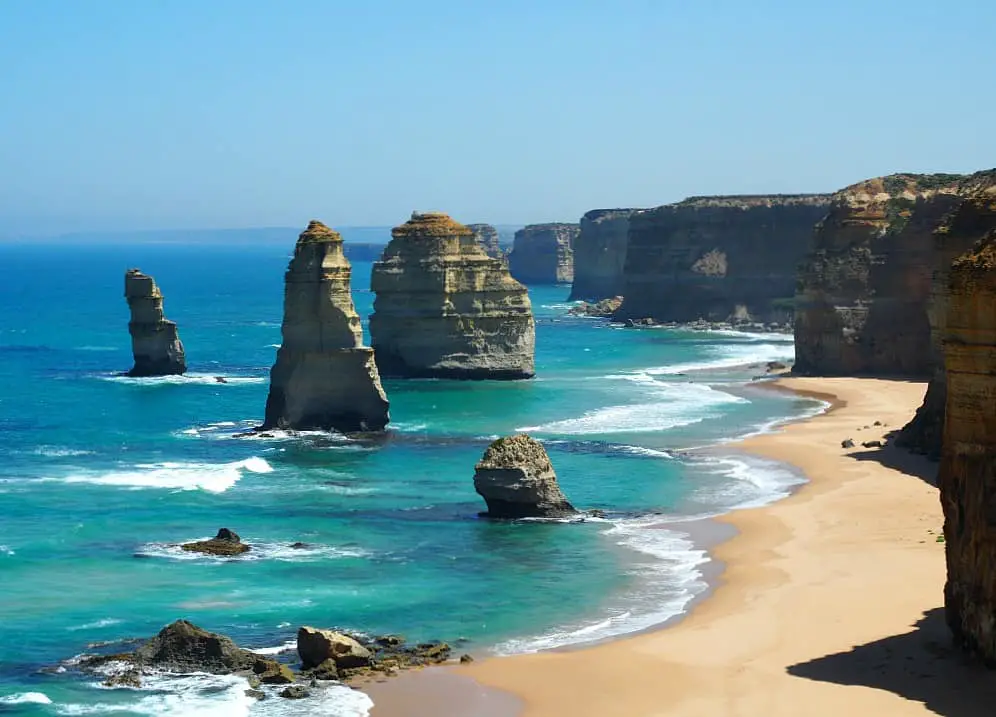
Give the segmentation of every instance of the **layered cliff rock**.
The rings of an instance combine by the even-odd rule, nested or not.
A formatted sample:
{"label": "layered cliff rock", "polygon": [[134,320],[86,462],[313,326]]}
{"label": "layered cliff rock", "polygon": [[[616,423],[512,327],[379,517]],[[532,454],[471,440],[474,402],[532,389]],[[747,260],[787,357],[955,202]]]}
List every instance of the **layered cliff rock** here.
{"label": "layered cliff rock", "polygon": [[535,325],[526,288],[512,278],[502,260],[489,257],[476,241],[471,230],[442,213],[414,213],[408,222],[392,230],[392,239],[372,271],[371,288],[376,294],[370,325],[371,339],[381,373],[386,376],[476,379],[521,379],[534,375]]}
{"label": "layered cliff rock", "polygon": [[529,225],[515,232],[513,247],[509,257],[509,266],[512,276],[523,283],[567,283],[572,281],[574,276],[574,241],[580,230],[579,225],[567,223],[550,223],[546,224]]}
{"label": "layered cliff rock", "polygon": [[283,342],[273,367],[263,429],[275,428],[332,430],[347,432],[382,430],[389,421],[388,402],[380,381],[372,349],[362,345],[362,328],[350,294],[351,267],[344,255],[342,237],[319,221],[312,221],[299,238],[285,276],[284,317],[282,327]]}
{"label": "layered cliff rock", "polygon": [[132,341],[134,365],[127,375],[138,377],[180,375],[186,372],[185,350],[179,338],[176,324],[164,318],[163,305],[163,296],[153,277],[143,274],[139,269],[129,269],[125,275],[125,295],[130,311],[129,331]]}
{"label": "layered cliff rock", "polygon": [[574,242],[574,276],[570,300],[600,300],[622,294],[624,287],[624,273],[630,217],[637,209],[603,209],[587,212],[580,221],[579,233]]}
{"label": "layered cliff rock", "polygon": [[486,515],[493,518],[564,517],[576,514],[575,508],[570,504],[560,488],[551,462],[542,444],[525,434],[518,434],[495,440],[489,445],[475,469],[474,482],[475,489],[485,500],[488,508]]}
{"label": "layered cliff rock", "polygon": [[796,373],[831,375],[928,376],[931,368],[930,328],[927,309],[935,260],[934,231],[956,203],[960,175],[925,175],[899,174],[864,181],[836,193],[829,213],[816,230],[812,250],[800,268],[795,321]]}
{"label": "layered cliff rock", "polygon": [[687,322],[701,319],[724,321],[732,317],[744,321],[784,322],[791,317],[797,265],[808,250],[813,229],[829,208],[829,195],[773,195],[761,196],[696,197],[630,215],[622,294],[625,300],[616,315],[619,320],[651,318],[659,322]]}
{"label": "layered cliff rock", "polygon": [[502,254],[499,241],[499,234],[496,228],[489,224],[479,224],[468,224],[467,228],[471,230],[477,243],[482,247],[487,254],[493,258],[500,258]]}
{"label": "layered cliff rock", "polygon": [[[968,251],[991,230],[996,229],[996,169],[971,175],[958,183],[955,205],[941,221],[934,233],[933,271],[927,306],[927,312],[930,329],[930,360],[933,372],[923,403],[913,420],[904,427],[897,438],[897,444],[935,459],[940,458],[946,398],[946,371],[944,366],[943,343],[946,334],[951,264],[956,257]],[[946,195],[943,199],[945,204],[951,201]]]}

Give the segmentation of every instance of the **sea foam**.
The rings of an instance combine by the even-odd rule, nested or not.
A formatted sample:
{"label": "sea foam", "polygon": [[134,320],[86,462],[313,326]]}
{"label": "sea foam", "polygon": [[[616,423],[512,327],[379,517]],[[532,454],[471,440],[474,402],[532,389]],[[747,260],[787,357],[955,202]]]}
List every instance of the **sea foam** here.
{"label": "sea foam", "polygon": [[270,473],[274,469],[261,457],[254,456],[243,460],[224,464],[173,462],[149,464],[138,464],[131,469],[107,472],[74,473],[57,480],[67,483],[80,483],[141,489],[152,488],[182,490],[202,490],[219,493],[231,488],[242,476],[243,472],[260,473]]}

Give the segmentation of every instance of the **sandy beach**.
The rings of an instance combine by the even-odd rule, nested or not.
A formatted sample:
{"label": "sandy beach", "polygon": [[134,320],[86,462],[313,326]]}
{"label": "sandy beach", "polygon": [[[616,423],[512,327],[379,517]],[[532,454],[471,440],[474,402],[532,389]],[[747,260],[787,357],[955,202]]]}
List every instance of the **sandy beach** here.
{"label": "sandy beach", "polygon": [[[902,381],[786,378],[775,387],[830,399],[835,407],[825,414],[739,443],[740,449],[798,466],[810,481],[790,498],[762,508],[734,512],[723,519],[739,533],[712,552],[726,566],[715,591],[674,626],[584,649],[489,659],[427,675],[410,674],[374,690],[376,716],[524,714],[529,717],[576,716],[691,716],[908,715],[933,714],[972,717],[991,714],[996,698],[996,679],[954,651],[943,620],[944,546],[937,540],[943,523],[935,483],[937,465],[893,447],[863,448],[860,443],[884,438],[907,422],[921,401],[926,385]],[[856,448],[842,449],[841,440],[854,438]]]}

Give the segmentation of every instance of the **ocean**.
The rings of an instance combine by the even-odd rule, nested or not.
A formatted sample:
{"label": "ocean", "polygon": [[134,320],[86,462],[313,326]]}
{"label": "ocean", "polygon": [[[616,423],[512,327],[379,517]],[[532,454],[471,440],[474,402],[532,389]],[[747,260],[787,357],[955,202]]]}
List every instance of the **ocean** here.
{"label": "ocean", "polygon": [[[368,444],[325,434],[245,438],[234,435],[262,421],[269,370],[280,342],[284,271],[294,243],[288,243],[247,246],[175,244],[0,244],[0,706],[0,713],[23,715],[366,715],[371,701],[361,692],[337,685],[304,702],[248,699],[240,678],[199,675],[148,679],[143,689],[109,689],[64,667],[94,643],[147,637],[178,617],[232,637],[242,646],[280,654],[303,624],[375,634],[400,633],[412,640],[442,639],[478,657],[576,645],[646,629],[680,613],[708,587],[702,572],[709,556],[687,529],[691,521],[784,497],[802,478],[788,467],[739,454],[729,441],[823,409],[822,403],[763,389],[754,379],[768,362],[793,357],[792,337],[786,335],[620,328],[602,320],[567,316],[569,286],[530,287],[537,324],[537,378],[522,382],[385,381],[393,418],[384,441]],[[544,441],[567,497],[578,507],[605,510],[605,520],[492,522],[477,516],[485,506],[473,488],[474,465],[492,439],[522,430]],[[122,274],[132,266],[154,275],[164,293],[166,315],[178,323],[190,370],[188,376],[136,380],[120,375],[132,366]],[[176,544],[212,535],[227,526],[255,547],[244,557],[227,559],[185,554]],[[353,265],[353,295],[361,317],[371,313],[370,263]]]}

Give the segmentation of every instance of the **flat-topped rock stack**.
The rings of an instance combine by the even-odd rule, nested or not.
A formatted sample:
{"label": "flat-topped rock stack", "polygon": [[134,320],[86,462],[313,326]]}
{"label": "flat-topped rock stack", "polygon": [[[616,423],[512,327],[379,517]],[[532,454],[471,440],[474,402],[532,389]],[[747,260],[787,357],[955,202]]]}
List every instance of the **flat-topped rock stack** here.
{"label": "flat-topped rock stack", "polygon": [[186,372],[185,352],[175,323],[164,318],[163,296],[153,277],[142,273],[139,269],[129,269],[125,275],[125,295],[130,311],[129,332],[131,337],[134,365],[127,375],[137,377],[180,375]]}
{"label": "flat-topped rock stack", "polygon": [[362,345],[362,327],[351,297],[351,267],[344,255],[342,237],[319,221],[312,221],[299,237],[286,273],[282,343],[272,370],[263,429],[281,428],[299,430],[311,429],[353,432],[382,430],[389,421],[389,405],[378,374],[373,349]]}
{"label": "flat-topped rock stack", "polygon": [[601,209],[587,212],[580,221],[579,233],[574,242],[574,275],[572,289],[569,300],[579,300],[596,301],[621,295],[624,288],[624,274],[630,218],[637,209]]}
{"label": "flat-topped rock stack", "polygon": [[509,268],[512,276],[517,280],[527,284],[560,283],[571,283],[574,277],[574,242],[580,231],[579,225],[571,223],[529,224],[515,233],[513,247],[509,257]]}
{"label": "flat-topped rock stack", "polygon": [[376,295],[370,323],[371,341],[382,376],[414,378],[518,379],[531,377],[534,373],[535,325],[526,288],[511,277],[503,261],[488,256],[476,241],[471,230],[443,213],[415,213],[407,223],[392,229],[392,239],[372,271],[371,286]]}
{"label": "flat-topped rock stack", "polygon": [[475,239],[488,255],[494,258],[500,258],[502,254],[499,241],[499,234],[496,228],[490,224],[474,223],[466,226],[473,232]]}

